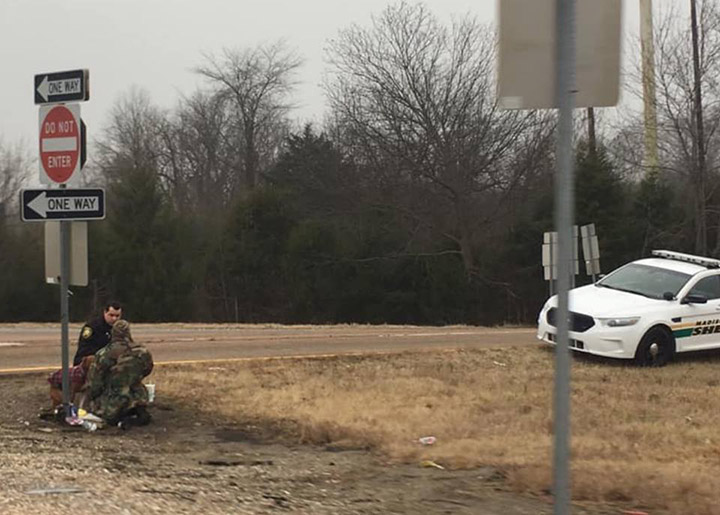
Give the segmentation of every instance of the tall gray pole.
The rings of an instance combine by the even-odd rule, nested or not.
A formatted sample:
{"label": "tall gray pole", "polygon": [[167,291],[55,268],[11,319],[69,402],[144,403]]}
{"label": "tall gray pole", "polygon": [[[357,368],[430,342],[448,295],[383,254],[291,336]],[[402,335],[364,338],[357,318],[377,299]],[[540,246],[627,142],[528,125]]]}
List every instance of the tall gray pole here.
{"label": "tall gray pole", "polygon": [[589,107],[587,110],[588,139],[589,154],[594,158],[596,157],[597,153],[596,137],[595,124],[595,116],[593,107]]}
{"label": "tall gray pole", "polygon": [[697,159],[696,189],[697,193],[695,201],[697,215],[696,228],[696,241],[695,250],[702,255],[707,255],[706,189],[706,155],[703,116],[702,93],[699,48],[699,34],[697,16],[696,0],[691,0],[691,22],[694,80],[694,107],[697,135],[696,139]]}
{"label": "tall gray pole", "polygon": [[575,0],[556,0],[556,103],[559,108],[557,151],[557,169],[555,179],[555,223],[558,234],[558,306],[554,401],[554,515],[565,515],[570,513],[570,484],[569,477],[570,445],[570,359],[568,335],[569,302],[568,297],[573,269],[572,234],[574,202],[573,159],[572,145],[573,133],[573,110],[575,103]]}
{"label": "tall gray pole", "polygon": [[653,27],[652,6],[652,0],[640,0],[640,25],[642,68],[643,100],[644,112],[644,148],[643,163],[646,175],[653,176],[658,173],[659,160],[658,151],[658,134],[656,100],[656,84],[655,79]]}
{"label": "tall gray pole", "polygon": [[70,266],[70,239],[71,221],[60,220],[60,270],[61,274],[60,287],[61,323],[61,348],[62,370],[62,398],[66,417],[70,415],[70,409],[71,401],[69,379],[69,301],[68,297]]}

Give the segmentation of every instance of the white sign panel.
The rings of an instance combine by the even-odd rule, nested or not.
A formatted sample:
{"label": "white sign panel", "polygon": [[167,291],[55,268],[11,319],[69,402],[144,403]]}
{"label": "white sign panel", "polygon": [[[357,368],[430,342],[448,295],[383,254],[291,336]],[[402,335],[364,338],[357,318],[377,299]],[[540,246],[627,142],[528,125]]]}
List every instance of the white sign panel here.
{"label": "white sign panel", "polygon": [[[70,261],[70,271],[69,284],[77,286],[88,286],[88,251],[87,222],[81,221],[72,221],[70,225],[70,247],[69,251]],[[47,221],[45,225],[45,274],[47,283],[60,284],[60,221]]]}
{"label": "white sign panel", "polygon": [[[557,108],[555,85],[556,75],[556,0],[498,0],[500,34],[498,76],[498,96],[502,106],[510,109]],[[622,0],[576,0],[576,107],[591,107],[612,106],[617,104],[619,94],[621,22]]]}

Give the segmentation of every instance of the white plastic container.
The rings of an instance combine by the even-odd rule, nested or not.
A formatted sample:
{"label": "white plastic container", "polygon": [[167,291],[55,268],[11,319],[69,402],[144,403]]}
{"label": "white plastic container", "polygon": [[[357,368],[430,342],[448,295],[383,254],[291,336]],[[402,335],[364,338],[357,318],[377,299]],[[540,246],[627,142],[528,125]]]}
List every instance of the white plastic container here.
{"label": "white plastic container", "polygon": [[155,398],[155,384],[145,384],[148,393],[148,397],[149,403],[153,403]]}

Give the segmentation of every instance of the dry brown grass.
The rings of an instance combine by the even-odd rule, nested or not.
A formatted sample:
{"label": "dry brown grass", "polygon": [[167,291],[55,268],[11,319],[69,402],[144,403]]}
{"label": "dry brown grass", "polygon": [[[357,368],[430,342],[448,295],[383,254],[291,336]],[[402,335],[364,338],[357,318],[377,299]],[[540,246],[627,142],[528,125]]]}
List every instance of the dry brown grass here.
{"label": "dry brown grass", "polygon": [[[235,420],[293,421],[301,442],[370,446],[397,461],[433,460],[447,467],[495,466],[506,472],[509,482],[519,490],[548,491],[551,481],[553,354],[547,348],[409,353],[392,356],[347,357],[230,363],[219,366],[158,367],[153,375],[160,396],[170,396],[196,405],[198,409]],[[573,361],[572,424],[572,489],[575,500],[616,501],[675,513],[720,514],[720,404],[717,356],[701,359],[685,360],[661,369],[641,369],[604,361],[577,359]],[[416,442],[419,436],[436,435],[437,444],[425,448]]]}

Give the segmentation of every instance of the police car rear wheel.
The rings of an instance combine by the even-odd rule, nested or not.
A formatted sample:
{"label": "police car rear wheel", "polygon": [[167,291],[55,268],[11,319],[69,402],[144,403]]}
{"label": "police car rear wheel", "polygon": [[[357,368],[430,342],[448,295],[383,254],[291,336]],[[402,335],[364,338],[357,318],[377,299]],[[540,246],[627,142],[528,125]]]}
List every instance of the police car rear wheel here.
{"label": "police car rear wheel", "polygon": [[661,327],[654,327],[645,334],[638,345],[635,356],[635,361],[639,366],[652,367],[660,367],[666,365],[672,358],[675,352],[675,341],[671,334],[665,329]]}

